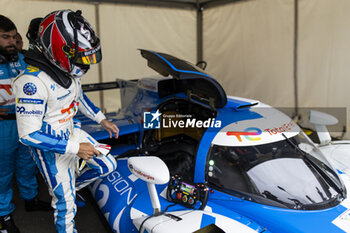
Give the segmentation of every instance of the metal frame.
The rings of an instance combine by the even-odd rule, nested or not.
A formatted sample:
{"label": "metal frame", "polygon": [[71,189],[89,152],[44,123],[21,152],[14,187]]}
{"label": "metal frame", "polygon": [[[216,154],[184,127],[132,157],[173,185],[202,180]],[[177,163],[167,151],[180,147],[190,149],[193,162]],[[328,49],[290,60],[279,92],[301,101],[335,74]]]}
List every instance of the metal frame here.
{"label": "metal frame", "polygon": [[215,7],[232,3],[246,1],[252,1],[250,0],[191,0],[193,1],[185,0],[63,0],[61,1],[78,2],[95,4],[104,3],[119,4],[132,5],[151,6],[171,8],[177,8],[193,10],[201,10]]}
{"label": "metal frame", "polygon": [[252,1],[250,0],[214,0],[210,1],[207,1],[201,4],[201,7],[205,9],[212,8],[224,5],[229,4],[240,2],[247,1]]}
{"label": "metal frame", "polygon": [[294,104],[295,110],[294,115],[295,117],[299,117],[299,113],[298,108],[299,108],[298,97],[298,19],[299,15],[298,6],[298,0],[294,0],[294,44],[293,63],[294,61],[293,68],[294,90]]}
{"label": "metal frame", "polygon": [[177,8],[188,9],[192,10],[196,9],[196,4],[194,1],[193,3],[186,1],[182,1],[176,0],[178,1],[164,0],[166,1],[158,0],[64,0],[62,1],[76,2],[89,3],[94,4],[105,3],[120,4],[131,5],[152,6],[160,7],[173,8]]}
{"label": "metal frame", "polygon": [[[94,3],[95,9],[95,15],[96,27],[96,31],[97,35],[100,35],[100,18],[99,7],[99,3]],[[102,65],[100,62],[98,65],[98,80],[101,84],[103,81],[103,72]],[[99,91],[100,103],[100,107],[104,112],[104,95],[102,91]]]}
{"label": "metal frame", "polygon": [[64,0],[62,1],[77,2],[89,3],[94,4],[105,3],[120,4],[135,5],[152,6],[172,8],[172,7],[179,8],[197,9],[202,8],[206,8],[218,6],[234,2],[243,1],[249,1],[247,0],[190,0],[136,0]]}
{"label": "metal frame", "polygon": [[197,11],[197,62],[204,60],[203,59],[203,9],[200,4],[200,2],[201,1],[197,0],[197,7],[196,5]]}
{"label": "metal frame", "polygon": [[[197,62],[202,61],[203,59],[203,10],[206,9],[237,2],[246,1],[251,1],[249,0],[62,0],[64,1],[90,3],[95,5],[97,31],[99,31],[99,13],[98,7],[100,3],[108,3],[119,4],[132,5],[151,6],[171,8],[178,8],[192,10],[197,10]],[[100,77],[99,81],[102,81],[102,72],[99,68],[99,73]],[[101,101],[101,106],[103,106],[103,98],[102,94],[100,95]]]}
{"label": "metal frame", "polygon": [[104,90],[116,89],[120,88],[119,83],[116,81],[112,82],[98,83],[84,84],[83,83],[82,88],[84,92],[100,91],[102,92]]}

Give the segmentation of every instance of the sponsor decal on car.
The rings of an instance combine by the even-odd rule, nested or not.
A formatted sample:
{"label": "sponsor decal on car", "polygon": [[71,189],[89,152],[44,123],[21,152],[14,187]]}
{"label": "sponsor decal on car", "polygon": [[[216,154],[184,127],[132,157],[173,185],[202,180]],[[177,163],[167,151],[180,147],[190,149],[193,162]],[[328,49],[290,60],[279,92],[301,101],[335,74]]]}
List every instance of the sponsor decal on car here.
{"label": "sponsor decal on car", "polygon": [[332,223],[346,232],[349,232],[350,230],[350,209],[348,209],[335,219],[332,222]]}
{"label": "sponsor decal on car", "polygon": [[292,131],[296,125],[296,124],[293,120],[289,121],[291,122],[285,123],[277,127],[273,127],[264,129],[262,129],[255,127],[249,127],[245,129],[242,131],[227,131],[226,134],[228,136],[235,136],[239,143],[240,142],[244,141],[241,139],[245,139],[248,141],[258,141],[263,139],[260,135],[264,134],[265,136],[264,137],[265,139],[271,137],[269,136],[277,137],[274,135],[279,135],[283,133],[289,132],[293,132]]}
{"label": "sponsor decal on car", "polygon": [[269,133],[271,135],[276,135],[277,133],[281,133],[291,131],[295,126],[296,124],[292,119],[289,123],[281,125],[280,127],[277,127],[264,129],[264,131]]}
{"label": "sponsor decal on car", "polygon": [[154,180],[154,177],[153,177],[142,172],[134,168],[133,170],[138,174],[148,179],[149,180]]}
{"label": "sponsor decal on car", "polygon": [[148,179],[149,180],[155,180],[155,178],[140,171],[134,168],[132,164],[129,164],[128,166],[130,170],[132,170],[141,176],[142,176]]}
{"label": "sponsor decal on car", "polygon": [[242,132],[238,131],[229,131],[225,134],[228,136],[236,136],[239,142],[242,142],[242,136],[246,138],[248,140],[252,141],[256,141],[261,139],[261,137],[250,137],[252,136],[256,136],[261,135],[262,131],[258,128],[254,127],[249,127]]}

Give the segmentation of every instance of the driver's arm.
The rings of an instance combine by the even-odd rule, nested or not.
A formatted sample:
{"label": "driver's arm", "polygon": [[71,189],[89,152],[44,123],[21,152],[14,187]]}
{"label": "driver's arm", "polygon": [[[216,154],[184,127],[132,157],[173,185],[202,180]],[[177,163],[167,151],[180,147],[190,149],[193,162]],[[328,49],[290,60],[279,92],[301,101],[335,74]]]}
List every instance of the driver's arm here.
{"label": "driver's arm", "polygon": [[81,93],[78,100],[79,100],[79,109],[84,115],[97,122],[98,123],[107,118],[105,116],[102,112],[98,107],[96,107],[84,93],[81,89]]}
{"label": "driver's arm", "polygon": [[107,130],[111,139],[112,137],[113,133],[115,138],[118,138],[119,133],[119,129],[118,128],[115,124],[108,120],[107,120],[105,116],[98,107],[95,106],[84,93],[81,89],[81,93],[79,97],[79,110],[86,116],[100,124],[105,130]]}

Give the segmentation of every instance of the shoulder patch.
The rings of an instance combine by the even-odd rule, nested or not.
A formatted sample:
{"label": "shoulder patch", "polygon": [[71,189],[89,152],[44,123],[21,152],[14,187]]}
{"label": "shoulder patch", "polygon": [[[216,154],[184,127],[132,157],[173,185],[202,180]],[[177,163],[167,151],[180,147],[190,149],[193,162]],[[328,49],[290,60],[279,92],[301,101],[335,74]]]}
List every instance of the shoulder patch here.
{"label": "shoulder patch", "polygon": [[24,74],[28,74],[36,76],[37,75],[42,71],[37,67],[30,65],[25,69]]}
{"label": "shoulder patch", "polygon": [[37,88],[35,84],[30,82],[26,83],[23,87],[23,92],[27,95],[33,95],[37,92]]}

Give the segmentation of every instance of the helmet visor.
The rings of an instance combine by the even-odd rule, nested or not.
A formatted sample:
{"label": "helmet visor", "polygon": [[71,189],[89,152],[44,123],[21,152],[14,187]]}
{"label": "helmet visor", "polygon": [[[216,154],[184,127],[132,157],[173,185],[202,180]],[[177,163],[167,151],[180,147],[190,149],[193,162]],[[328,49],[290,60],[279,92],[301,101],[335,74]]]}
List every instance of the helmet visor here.
{"label": "helmet visor", "polygon": [[79,51],[74,59],[74,63],[76,64],[80,64],[85,65],[95,64],[99,63],[102,59],[102,57],[101,46],[99,45],[89,50],[81,51]]}

